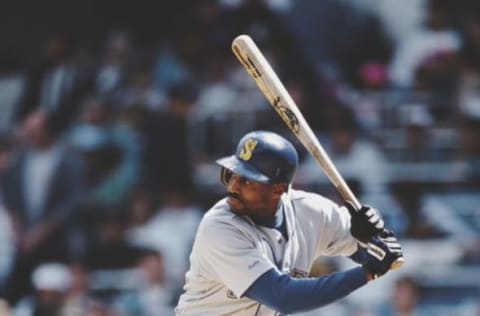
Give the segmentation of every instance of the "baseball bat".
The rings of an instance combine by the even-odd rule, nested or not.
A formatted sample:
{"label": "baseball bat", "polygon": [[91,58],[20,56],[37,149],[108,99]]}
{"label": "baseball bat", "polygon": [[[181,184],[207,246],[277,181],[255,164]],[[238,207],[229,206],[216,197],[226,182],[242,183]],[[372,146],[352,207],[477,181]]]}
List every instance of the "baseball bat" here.
{"label": "baseball bat", "polygon": [[[259,88],[288,127],[296,136],[304,146],[320,165],[322,169],[343,198],[353,204],[356,210],[360,210],[362,206],[345,181],[318,140],[314,133],[296,104],[271,66],[250,36],[244,34],[236,37],[232,42],[232,49],[237,58],[243,65],[249,74],[255,81]],[[395,269],[399,267],[403,264],[403,257],[392,263],[391,269]]]}

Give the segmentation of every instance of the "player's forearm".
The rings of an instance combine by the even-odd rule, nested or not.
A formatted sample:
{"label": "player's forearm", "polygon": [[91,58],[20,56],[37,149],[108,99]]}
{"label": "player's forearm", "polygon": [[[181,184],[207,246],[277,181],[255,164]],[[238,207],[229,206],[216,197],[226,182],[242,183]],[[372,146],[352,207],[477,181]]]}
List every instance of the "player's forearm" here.
{"label": "player's forearm", "polygon": [[365,271],[360,267],[343,272],[335,273],[316,278],[309,278],[303,279],[293,278],[285,274],[281,274],[274,269],[270,270],[263,275],[246,291],[245,296],[255,300],[283,314],[286,314],[310,310],[324,306],[346,296],[353,291],[367,283]]}

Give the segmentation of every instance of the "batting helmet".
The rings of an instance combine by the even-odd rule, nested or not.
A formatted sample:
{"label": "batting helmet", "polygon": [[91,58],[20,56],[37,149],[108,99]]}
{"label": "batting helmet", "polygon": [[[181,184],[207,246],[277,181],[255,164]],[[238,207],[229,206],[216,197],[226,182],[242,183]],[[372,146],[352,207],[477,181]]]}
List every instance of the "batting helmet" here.
{"label": "batting helmet", "polygon": [[238,144],[236,152],[234,155],[216,160],[217,163],[222,166],[221,179],[224,184],[227,184],[232,173],[236,173],[248,179],[259,182],[266,183],[291,183],[298,165],[298,157],[297,152],[293,145],[287,140],[281,136],[272,132],[264,131],[253,131],[242,137]]}

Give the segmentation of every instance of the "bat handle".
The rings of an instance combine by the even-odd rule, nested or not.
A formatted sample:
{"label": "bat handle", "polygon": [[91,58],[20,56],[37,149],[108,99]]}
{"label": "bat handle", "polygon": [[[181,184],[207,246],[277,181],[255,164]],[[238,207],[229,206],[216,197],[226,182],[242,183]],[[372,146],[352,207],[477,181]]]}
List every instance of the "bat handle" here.
{"label": "bat handle", "polygon": [[351,203],[356,211],[359,211],[362,207],[362,205],[342,178],[338,181],[341,183],[335,187],[343,198],[345,200]]}

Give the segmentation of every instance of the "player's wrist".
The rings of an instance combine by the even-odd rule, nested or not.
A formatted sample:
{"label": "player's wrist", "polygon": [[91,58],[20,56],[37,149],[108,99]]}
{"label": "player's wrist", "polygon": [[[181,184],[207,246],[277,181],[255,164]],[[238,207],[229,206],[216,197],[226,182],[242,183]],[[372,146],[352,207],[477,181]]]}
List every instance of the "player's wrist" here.
{"label": "player's wrist", "polygon": [[368,269],[364,266],[363,265],[363,269],[365,276],[366,279],[368,283],[369,282],[373,280],[374,280],[373,274],[368,271]]}

